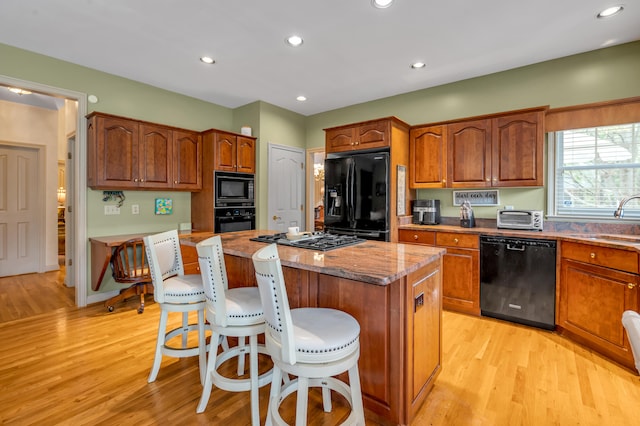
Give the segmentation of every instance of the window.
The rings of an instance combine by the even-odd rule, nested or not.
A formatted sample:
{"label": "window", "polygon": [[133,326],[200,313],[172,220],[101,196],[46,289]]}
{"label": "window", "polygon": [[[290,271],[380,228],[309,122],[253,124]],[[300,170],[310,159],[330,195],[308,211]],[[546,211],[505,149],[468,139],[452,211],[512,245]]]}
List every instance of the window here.
{"label": "window", "polygon": [[[559,131],[550,134],[549,157],[550,186],[549,191],[549,212],[551,216],[564,217],[579,217],[613,219],[613,213],[623,198],[640,193],[640,123],[625,124]],[[624,217],[640,219],[640,200],[634,199],[625,204]]]}

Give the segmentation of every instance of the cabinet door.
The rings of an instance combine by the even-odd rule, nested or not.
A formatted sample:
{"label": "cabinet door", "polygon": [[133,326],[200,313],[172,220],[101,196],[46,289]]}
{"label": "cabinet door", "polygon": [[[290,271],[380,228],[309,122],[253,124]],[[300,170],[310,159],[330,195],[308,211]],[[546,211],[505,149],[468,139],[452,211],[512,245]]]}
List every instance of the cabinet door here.
{"label": "cabinet door", "polygon": [[356,138],[355,149],[368,149],[386,147],[390,146],[390,123],[387,121],[381,121],[362,125],[355,128],[356,134]]}
{"label": "cabinet door", "polygon": [[352,150],[355,145],[355,136],[354,134],[355,130],[352,126],[347,128],[331,129],[326,131],[326,152],[339,152]]}
{"label": "cabinet door", "polygon": [[236,171],[236,166],[237,144],[236,146],[237,137],[234,135],[219,133],[215,136],[214,147],[214,169],[222,171]]}
{"label": "cabinet door", "polygon": [[638,285],[640,281],[637,274],[631,274],[599,266],[586,264],[563,258],[561,264],[561,271],[559,296],[558,325],[594,349],[633,369],[634,362],[627,336],[621,323],[622,313],[626,310],[638,311]]}
{"label": "cabinet door", "polygon": [[441,188],[446,186],[446,180],[445,176],[446,166],[446,126],[439,125],[435,126],[412,129],[410,132],[410,186],[413,188]]}
{"label": "cabinet door", "polygon": [[449,187],[462,187],[466,188],[491,186],[491,120],[477,120],[466,122],[455,123],[447,125],[447,178]]}
{"label": "cabinet door", "polygon": [[479,250],[451,248],[447,247],[447,252],[443,257],[443,278],[443,307],[452,310],[471,314],[476,316],[480,315],[479,284]]}
{"label": "cabinet door", "polygon": [[237,136],[237,144],[236,148],[237,152],[237,171],[245,173],[255,173],[255,141],[254,139]]}
{"label": "cabinet door", "polygon": [[493,119],[492,124],[492,170],[493,186],[509,187],[514,186],[543,186],[543,155],[544,133],[544,112],[530,112],[529,113],[515,114]]}
{"label": "cabinet door", "polygon": [[95,130],[95,176],[93,188],[98,189],[126,189],[138,187],[139,169],[139,144],[138,123],[130,120],[113,117],[96,117]]}
{"label": "cabinet door", "polygon": [[441,363],[441,308],[442,304],[441,283],[441,270],[428,267],[419,270],[409,275],[409,282],[412,287],[413,302],[410,306],[413,310],[413,351],[411,359],[413,373],[411,390],[413,402],[421,396],[426,397],[425,389],[433,375],[439,371]]}
{"label": "cabinet door", "polygon": [[201,138],[198,133],[184,131],[172,130],[173,152],[173,159],[172,163],[173,169],[173,180],[172,185],[174,189],[193,190],[198,190],[202,188],[202,149]]}
{"label": "cabinet door", "polygon": [[140,133],[139,165],[140,171],[139,186],[147,188],[171,188],[172,184],[172,167],[171,158],[173,154],[171,136],[171,131],[167,128],[148,124],[140,123]]}

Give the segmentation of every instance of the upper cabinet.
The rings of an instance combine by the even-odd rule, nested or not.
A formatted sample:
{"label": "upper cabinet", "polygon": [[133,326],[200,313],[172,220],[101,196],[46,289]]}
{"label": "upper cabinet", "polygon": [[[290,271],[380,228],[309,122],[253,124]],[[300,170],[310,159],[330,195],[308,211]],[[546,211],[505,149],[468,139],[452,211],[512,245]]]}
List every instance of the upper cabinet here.
{"label": "upper cabinet", "polygon": [[411,186],[415,188],[464,188],[489,187],[543,186],[544,112],[547,108],[537,108],[529,110],[482,117],[477,119],[414,127],[411,131],[410,142],[412,164],[410,172]]}
{"label": "upper cabinet", "polygon": [[336,152],[342,152],[376,148],[389,147],[391,139],[391,119],[383,119],[381,120],[371,121],[326,129],[325,128],[326,144],[325,148],[327,153]]}
{"label": "upper cabinet", "polygon": [[202,186],[202,147],[200,133],[141,121],[98,113],[92,113],[88,118],[88,186],[94,189],[111,189],[115,190],[136,189],[200,190]]}
{"label": "upper cabinet", "polygon": [[255,173],[255,139],[249,137],[237,135],[229,133],[213,131],[214,137],[213,141],[214,145],[214,153],[213,157],[214,165],[214,170],[250,173]]}

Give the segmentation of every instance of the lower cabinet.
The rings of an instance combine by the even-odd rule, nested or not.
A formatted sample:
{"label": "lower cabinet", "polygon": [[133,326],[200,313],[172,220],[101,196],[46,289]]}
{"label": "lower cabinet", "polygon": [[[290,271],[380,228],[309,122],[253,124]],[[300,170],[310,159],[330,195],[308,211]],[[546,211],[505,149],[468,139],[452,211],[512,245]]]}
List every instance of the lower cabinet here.
{"label": "lower cabinet", "polygon": [[187,245],[181,244],[181,253],[183,262],[184,272],[186,275],[191,274],[200,274],[200,269],[196,247]]}
{"label": "lower cabinet", "polygon": [[443,286],[442,290],[443,308],[450,310],[480,316],[479,279],[479,236],[474,234],[406,229],[400,229],[399,234],[399,242],[430,245],[446,248],[447,252],[443,257],[442,274]]}
{"label": "lower cabinet", "polygon": [[[359,368],[364,404],[369,413],[382,419],[384,424],[410,424],[432,388],[441,370],[441,329],[442,285],[441,262],[437,260],[387,285],[377,285],[284,266],[283,271],[290,307],[327,307],[341,310],[353,316],[361,326]],[[230,287],[257,285],[251,258],[225,255],[225,262]]]}
{"label": "lower cabinet", "polygon": [[561,256],[557,324],[561,333],[632,369],[634,368],[634,361],[627,335],[621,323],[622,313],[626,310],[638,311],[639,305],[638,285],[640,281],[638,273],[638,258],[636,252],[592,245],[569,242],[561,242]]}

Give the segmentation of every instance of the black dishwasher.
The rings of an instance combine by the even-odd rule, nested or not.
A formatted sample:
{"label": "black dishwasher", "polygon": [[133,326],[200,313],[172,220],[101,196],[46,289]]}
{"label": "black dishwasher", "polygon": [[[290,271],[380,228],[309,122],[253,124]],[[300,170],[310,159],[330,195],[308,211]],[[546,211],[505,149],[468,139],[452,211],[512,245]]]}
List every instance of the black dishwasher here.
{"label": "black dishwasher", "polygon": [[532,239],[480,235],[480,306],[482,315],[551,330],[555,328],[556,249],[556,240]]}

